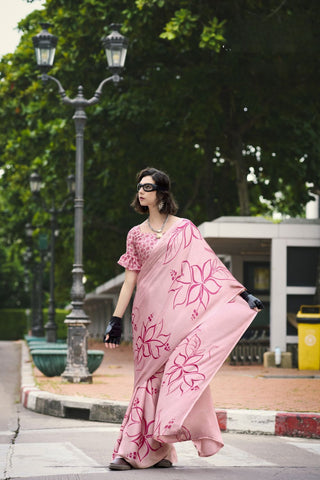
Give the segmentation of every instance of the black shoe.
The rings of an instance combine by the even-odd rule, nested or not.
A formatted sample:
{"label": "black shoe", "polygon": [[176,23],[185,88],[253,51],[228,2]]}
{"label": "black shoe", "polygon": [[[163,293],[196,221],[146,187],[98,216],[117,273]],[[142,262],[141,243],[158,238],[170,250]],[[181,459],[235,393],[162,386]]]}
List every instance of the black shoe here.
{"label": "black shoe", "polygon": [[153,466],[155,468],[169,468],[173,465],[171,461],[167,459],[162,459]]}
{"label": "black shoe", "polygon": [[120,457],[116,457],[109,465],[109,469],[112,470],[127,470],[132,469],[132,466],[124,459]]}

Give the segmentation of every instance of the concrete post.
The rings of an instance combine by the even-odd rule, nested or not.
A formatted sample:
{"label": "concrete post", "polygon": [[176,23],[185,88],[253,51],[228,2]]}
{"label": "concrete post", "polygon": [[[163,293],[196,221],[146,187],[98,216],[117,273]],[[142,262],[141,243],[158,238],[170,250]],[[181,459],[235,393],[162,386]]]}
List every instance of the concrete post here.
{"label": "concrete post", "polygon": [[273,239],[271,247],[271,290],[270,303],[271,307],[270,314],[270,348],[272,352],[276,347],[280,347],[282,352],[286,352],[286,344],[287,304],[286,292],[287,278],[287,249],[286,240],[278,239]]}

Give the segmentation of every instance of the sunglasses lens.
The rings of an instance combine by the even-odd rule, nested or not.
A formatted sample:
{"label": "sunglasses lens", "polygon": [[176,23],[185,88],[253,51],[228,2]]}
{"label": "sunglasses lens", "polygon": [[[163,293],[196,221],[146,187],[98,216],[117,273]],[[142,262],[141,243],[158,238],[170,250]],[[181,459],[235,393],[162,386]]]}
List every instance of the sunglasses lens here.
{"label": "sunglasses lens", "polygon": [[137,191],[141,190],[139,189],[141,188],[146,192],[150,192],[157,189],[157,186],[153,184],[149,183],[145,183],[147,184],[138,184],[137,187]]}

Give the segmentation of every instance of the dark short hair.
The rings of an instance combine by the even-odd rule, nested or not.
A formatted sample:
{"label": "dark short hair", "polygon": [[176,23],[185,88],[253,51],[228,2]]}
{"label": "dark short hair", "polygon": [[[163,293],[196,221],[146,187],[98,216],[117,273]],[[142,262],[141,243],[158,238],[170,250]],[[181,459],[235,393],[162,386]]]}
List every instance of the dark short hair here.
{"label": "dark short hair", "polygon": [[[138,172],[137,177],[137,183],[140,183],[143,178],[150,175],[157,186],[161,187],[161,190],[157,190],[156,193],[158,204],[163,201],[163,206],[160,211],[161,213],[170,214],[174,215],[178,210],[178,206],[170,190],[171,188],[171,184],[169,176],[164,172],[150,167],[148,167]],[[137,193],[131,205],[137,212],[142,214],[148,212],[148,207],[140,205],[139,198]]]}

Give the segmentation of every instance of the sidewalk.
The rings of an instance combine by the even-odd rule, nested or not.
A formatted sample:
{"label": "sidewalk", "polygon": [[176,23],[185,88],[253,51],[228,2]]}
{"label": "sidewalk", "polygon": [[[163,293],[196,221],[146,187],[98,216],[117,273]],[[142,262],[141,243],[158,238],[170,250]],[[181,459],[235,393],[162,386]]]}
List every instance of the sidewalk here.
{"label": "sidewalk", "polygon": [[[225,364],[210,384],[221,430],[231,431],[320,438],[320,371],[300,371],[296,369],[265,368],[261,366],[232,366]],[[60,377],[48,378],[42,375],[31,363],[27,345],[23,341],[22,354],[22,383],[21,390],[22,402],[25,407],[38,412],[57,416],[79,418],[98,421],[121,423],[133,386],[132,346],[121,345],[118,349],[106,350],[102,343],[90,343],[89,349],[104,349],[105,353],[101,366],[93,373],[93,384],[75,384],[63,383]]]}

